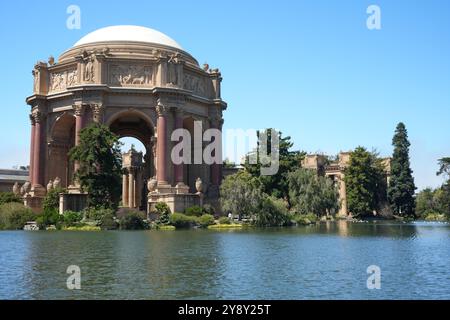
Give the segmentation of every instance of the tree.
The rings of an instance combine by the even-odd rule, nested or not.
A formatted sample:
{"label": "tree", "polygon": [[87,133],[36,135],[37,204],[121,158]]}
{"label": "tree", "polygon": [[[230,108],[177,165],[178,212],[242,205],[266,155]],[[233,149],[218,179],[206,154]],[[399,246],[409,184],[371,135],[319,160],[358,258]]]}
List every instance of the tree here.
{"label": "tree", "polygon": [[410,166],[409,153],[409,149],[410,145],[406,128],[404,124],[400,122],[397,126],[392,142],[394,149],[391,165],[391,177],[388,192],[388,199],[394,214],[402,216],[415,216],[415,205],[414,194],[416,189]]}
{"label": "tree", "polygon": [[[268,155],[270,156],[272,152],[279,152],[279,168],[277,173],[273,175],[262,176],[260,172],[261,166],[261,162],[258,153],[257,156],[257,164],[249,164],[249,156],[247,156],[244,166],[247,172],[248,172],[254,177],[259,179],[261,183],[262,191],[276,198],[280,198],[289,200],[289,195],[288,184],[286,178],[288,172],[295,170],[299,167],[302,160],[305,154],[304,152],[296,151],[290,151],[293,145],[290,136],[282,137],[282,133],[279,131],[279,150],[272,150],[271,140],[271,133],[277,131],[270,129],[266,129],[265,133],[267,137],[267,147]],[[259,131],[257,134],[258,142],[258,150],[261,144],[261,135]]]}
{"label": "tree", "polygon": [[256,213],[259,209],[261,201],[263,197],[261,184],[259,180],[247,172],[243,170],[235,174],[226,177],[221,184],[220,191],[221,196],[220,201],[223,211],[227,213],[230,212],[235,215],[240,215],[248,217]]}
{"label": "tree", "polygon": [[365,148],[360,146],[355,149],[350,155],[350,160],[348,166],[344,171],[345,175],[344,179],[346,186],[348,210],[355,216],[362,215],[370,215],[380,207],[380,196],[383,192],[384,180],[384,174],[383,165],[381,161],[374,152],[368,152]]}
{"label": "tree", "polygon": [[427,188],[419,192],[416,198],[416,216],[421,218],[425,218],[429,213],[438,213],[439,211],[439,206],[437,202],[436,201],[436,191],[430,188]]}
{"label": "tree", "polygon": [[441,191],[439,199],[439,206],[441,210],[441,213],[445,214],[449,219],[450,217],[450,157],[446,157],[441,159],[438,161],[440,168],[438,172],[437,171],[437,175],[444,175],[447,179],[447,181],[442,185],[440,189]]}
{"label": "tree", "polygon": [[88,206],[98,208],[108,208],[117,209],[121,195],[122,157],[120,150],[120,143],[117,136],[112,133],[107,126],[93,123],[80,131],[80,143],[69,152],[71,160],[79,162],[79,168],[75,175],[76,180],[79,181],[82,190],[88,193]]}
{"label": "tree", "polygon": [[301,168],[287,174],[287,178],[289,189],[289,197],[292,204],[298,213],[303,214],[314,214],[318,216],[322,216],[328,214],[333,214],[339,210],[339,196],[337,188],[329,178],[317,175],[317,173],[313,170]]}

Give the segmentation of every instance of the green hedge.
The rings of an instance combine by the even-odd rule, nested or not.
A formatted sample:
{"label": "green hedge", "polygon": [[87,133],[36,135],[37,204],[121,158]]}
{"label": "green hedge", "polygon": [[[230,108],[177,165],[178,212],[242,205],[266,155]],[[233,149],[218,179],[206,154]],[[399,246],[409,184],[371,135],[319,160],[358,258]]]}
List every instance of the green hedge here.
{"label": "green hedge", "polygon": [[24,206],[23,204],[14,202],[5,203],[0,206],[0,230],[21,230],[28,221],[36,221],[36,215],[32,211],[32,210]]}
{"label": "green hedge", "polygon": [[197,218],[196,217],[188,216],[184,214],[178,213],[173,213],[170,217],[170,224],[176,227],[177,228],[187,228],[196,223],[197,222]]}

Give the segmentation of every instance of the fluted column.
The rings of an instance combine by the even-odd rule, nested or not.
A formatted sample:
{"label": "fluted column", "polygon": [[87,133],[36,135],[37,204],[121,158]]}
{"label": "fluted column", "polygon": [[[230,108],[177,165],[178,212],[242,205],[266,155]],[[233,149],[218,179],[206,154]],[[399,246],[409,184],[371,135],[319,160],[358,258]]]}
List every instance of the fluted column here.
{"label": "fluted column", "polygon": [[42,116],[41,112],[38,111],[33,113],[35,123],[34,136],[34,140],[33,171],[33,186],[41,187],[44,185],[43,180],[43,173],[41,169],[42,144],[41,138],[42,136],[41,128]]}
{"label": "fluted column", "polygon": [[157,124],[157,175],[158,185],[168,185],[167,162],[167,111],[168,113],[167,107],[160,104],[157,105],[156,110],[158,115]]}
{"label": "fluted column", "polygon": [[128,207],[128,187],[128,176],[127,174],[123,174],[123,178],[122,193],[122,206],[124,207]]}
{"label": "fluted column", "polygon": [[133,208],[134,208],[135,197],[134,196],[134,187],[135,187],[133,170],[130,167],[129,174],[129,179],[128,183],[129,187],[129,195],[128,193],[129,198],[128,203],[128,207]]}
{"label": "fluted column", "polygon": [[[75,128],[75,146],[78,146],[80,141],[80,132],[82,129],[84,121],[84,106],[82,105],[75,105],[73,106],[75,113],[75,117],[76,121]],[[77,160],[74,165],[74,172],[77,172],[79,168],[79,163]]]}
{"label": "fluted column", "polygon": [[[174,164],[175,182],[178,186],[184,185],[184,164],[182,163],[180,164]],[[176,110],[175,115],[175,129],[183,129],[183,116],[184,114],[182,110]]]}
{"label": "fluted column", "polygon": [[34,118],[32,114],[30,114],[31,128],[30,148],[29,170],[29,180],[33,186],[34,180],[33,181],[34,175],[33,177],[34,169],[34,159],[35,133],[35,122]]}

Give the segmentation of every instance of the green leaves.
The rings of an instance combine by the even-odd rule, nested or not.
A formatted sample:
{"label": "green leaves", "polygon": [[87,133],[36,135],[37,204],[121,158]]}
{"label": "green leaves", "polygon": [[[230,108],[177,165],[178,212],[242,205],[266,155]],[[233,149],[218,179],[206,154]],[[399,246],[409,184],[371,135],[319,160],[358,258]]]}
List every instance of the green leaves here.
{"label": "green leaves", "polygon": [[374,211],[378,209],[383,199],[385,192],[383,166],[376,153],[368,152],[364,147],[358,146],[350,155],[350,160],[348,166],[344,171],[345,175],[344,179],[346,186],[348,210],[355,216],[362,215],[370,215]]}
{"label": "green leaves", "polygon": [[403,123],[398,123],[392,142],[394,149],[391,165],[391,178],[388,190],[388,199],[394,214],[400,215],[406,217],[415,215],[415,205],[414,194],[416,189],[412,175],[412,171],[410,167],[409,152],[409,148],[410,144],[408,140],[407,130]]}
{"label": "green leaves", "polygon": [[337,188],[329,178],[321,176],[318,176],[316,170],[304,169],[301,168],[287,174],[287,179],[289,186],[289,198],[297,213],[302,214],[308,214],[312,213],[318,216],[322,216],[328,214],[335,214],[339,209],[339,196]]}
{"label": "green leaves", "polygon": [[80,135],[80,143],[71,150],[69,154],[71,160],[79,162],[79,169],[74,176],[79,182],[82,190],[88,193],[88,207],[117,209],[121,194],[122,157],[120,150],[120,143],[117,136],[112,133],[107,126],[94,123],[81,130]]}

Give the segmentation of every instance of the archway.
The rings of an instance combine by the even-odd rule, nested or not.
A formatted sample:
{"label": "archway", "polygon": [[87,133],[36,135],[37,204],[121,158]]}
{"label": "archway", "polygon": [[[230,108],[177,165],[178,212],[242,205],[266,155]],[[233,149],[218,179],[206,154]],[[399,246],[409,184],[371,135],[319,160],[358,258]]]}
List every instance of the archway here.
{"label": "archway", "polygon": [[62,187],[67,188],[73,181],[74,165],[72,161],[70,161],[68,154],[70,150],[75,144],[75,118],[72,114],[64,113],[56,119],[52,128],[51,129],[50,138],[48,144],[48,157],[52,159],[52,161],[48,161],[46,171],[47,175],[45,181],[53,180],[57,177],[60,177]]}
{"label": "archway", "polygon": [[[154,136],[154,128],[151,120],[142,113],[130,110],[116,114],[108,123],[110,130],[118,136],[121,142],[126,142],[122,149],[125,172],[122,182],[122,206],[127,207],[145,210],[147,201],[146,195],[147,195],[146,181],[150,178],[155,175],[156,170],[155,165],[155,151],[153,138]],[[134,150],[130,149],[132,144],[134,144]]]}

